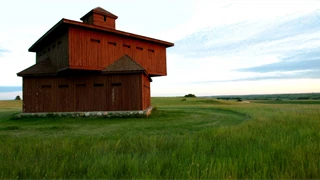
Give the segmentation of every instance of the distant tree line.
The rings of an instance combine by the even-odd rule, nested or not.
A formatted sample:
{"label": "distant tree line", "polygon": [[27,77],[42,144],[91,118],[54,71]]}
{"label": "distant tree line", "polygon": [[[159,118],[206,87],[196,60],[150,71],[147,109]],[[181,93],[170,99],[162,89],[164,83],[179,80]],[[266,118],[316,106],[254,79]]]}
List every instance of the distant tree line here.
{"label": "distant tree line", "polygon": [[196,95],[194,94],[188,94],[183,97],[196,97]]}
{"label": "distant tree line", "polygon": [[320,93],[307,93],[305,94],[281,94],[263,95],[251,95],[233,96],[212,96],[215,98],[223,100],[263,100],[320,100]]}
{"label": "distant tree line", "polygon": [[21,97],[19,95],[15,97],[15,100],[21,100]]}

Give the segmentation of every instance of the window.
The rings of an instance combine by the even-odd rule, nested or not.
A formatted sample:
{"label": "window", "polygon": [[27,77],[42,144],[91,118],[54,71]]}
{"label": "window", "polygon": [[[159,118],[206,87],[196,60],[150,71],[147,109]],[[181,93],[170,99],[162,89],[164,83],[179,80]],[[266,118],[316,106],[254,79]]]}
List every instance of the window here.
{"label": "window", "polygon": [[48,48],[47,52],[49,53],[51,49],[52,48]]}
{"label": "window", "polygon": [[41,88],[51,88],[51,85],[42,85]]}
{"label": "window", "polygon": [[130,48],[130,45],[123,44],[123,47]]}
{"label": "window", "polygon": [[59,40],[57,44],[60,45],[61,44],[61,40],[60,42]]}
{"label": "window", "polygon": [[100,40],[96,39],[90,39],[90,41],[96,43],[100,43]]}
{"label": "window", "polygon": [[109,46],[110,45],[116,46],[116,43],[114,42],[108,42]]}
{"label": "window", "polygon": [[104,14],[104,20],[106,23],[107,18]]}
{"label": "window", "polygon": [[136,47],[136,49],[140,50],[144,50],[143,49],[142,47]]}
{"label": "window", "polygon": [[52,49],[54,49],[56,45],[54,44],[52,47]]}
{"label": "window", "polygon": [[105,85],[101,83],[96,83],[92,86],[97,87],[103,87]]}
{"label": "window", "polygon": [[111,86],[122,86],[122,83],[111,83]]}
{"label": "window", "polygon": [[64,85],[60,85],[57,87],[62,88],[68,88],[70,86],[66,84],[62,84]]}
{"label": "window", "polygon": [[149,52],[153,52],[154,54],[154,50],[152,49],[148,49]]}

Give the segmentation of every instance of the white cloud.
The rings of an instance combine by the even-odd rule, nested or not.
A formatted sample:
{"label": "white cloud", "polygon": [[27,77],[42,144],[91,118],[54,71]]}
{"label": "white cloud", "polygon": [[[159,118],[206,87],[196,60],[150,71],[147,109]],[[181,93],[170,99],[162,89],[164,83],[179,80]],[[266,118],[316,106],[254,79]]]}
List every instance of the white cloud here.
{"label": "white cloud", "polygon": [[[193,11],[194,16],[185,23],[163,32],[158,35],[159,37],[173,41],[181,39],[194,32],[210,27],[226,26],[232,24],[247,22],[263,22],[261,21],[276,23],[274,22],[279,22],[307,14],[315,10],[320,8],[320,1],[297,0],[289,1],[284,0],[280,1],[266,1],[260,0],[258,1],[252,0],[247,1],[243,0],[241,1],[233,0],[215,1],[209,0],[196,1]],[[247,34],[253,32],[244,32]]]}
{"label": "white cloud", "polygon": [[312,33],[307,33],[298,35],[291,37],[281,39],[267,42],[263,42],[249,46],[250,47],[242,52],[244,53],[248,53],[255,54],[253,53],[257,52],[260,54],[265,54],[274,53],[285,52],[289,50],[292,51],[306,49],[315,48],[320,47],[320,32],[316,32]]}

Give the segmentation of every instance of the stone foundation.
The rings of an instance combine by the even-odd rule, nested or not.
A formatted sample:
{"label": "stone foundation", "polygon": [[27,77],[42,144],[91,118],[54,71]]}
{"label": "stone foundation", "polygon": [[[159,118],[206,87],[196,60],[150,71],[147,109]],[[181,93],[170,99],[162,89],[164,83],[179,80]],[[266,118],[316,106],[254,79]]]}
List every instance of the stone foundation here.
{"label": "stone foundation", "polygon": [[153,107],[151,106],[145,110],[124,111],[100,111],[80,112],[55,112],[45,113],[47,112],[41,113],[22,113],[15,115],[15,118],[35,117],[103,117],[107,118],[116,117],[146,117],[150,115],[152,111]]}

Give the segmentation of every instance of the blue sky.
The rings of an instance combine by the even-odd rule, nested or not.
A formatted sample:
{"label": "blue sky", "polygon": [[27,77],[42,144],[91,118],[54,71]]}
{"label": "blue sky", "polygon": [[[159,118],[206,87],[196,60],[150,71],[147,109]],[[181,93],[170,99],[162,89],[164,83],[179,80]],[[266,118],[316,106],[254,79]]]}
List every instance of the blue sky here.
{"label": "blue sky", "polygon": [[[173,96],[194,93],[198,95],[293,93],[320,92],[320,1],[302,0],[255,1],[243,0],[227,0],[221,1],[203,0],[199,1],[185,0],[166,0],[156,1],[138,0],[134,1],[126,0],[116,1],[106,0],[76,1],[72,0],[68,1],[18,0],[13,0],[1,5],[0,14],[3,18],[1,23],[0,44],[0,86],[21,86],[22,82],[21,78],[17,77],[16,73],[30,66],[35,63],[35,54],[27,51],[29,47],[49,29],[62,18],[77,20],[93,8],[100,6],[118,16],[116,29],[169,41],[175,43],[174,47],[167,49],[167,58],[168,76],[153,78],[151,92],[153,96]],[[7,92],[0,91],[0,99],[9,96]]]}

